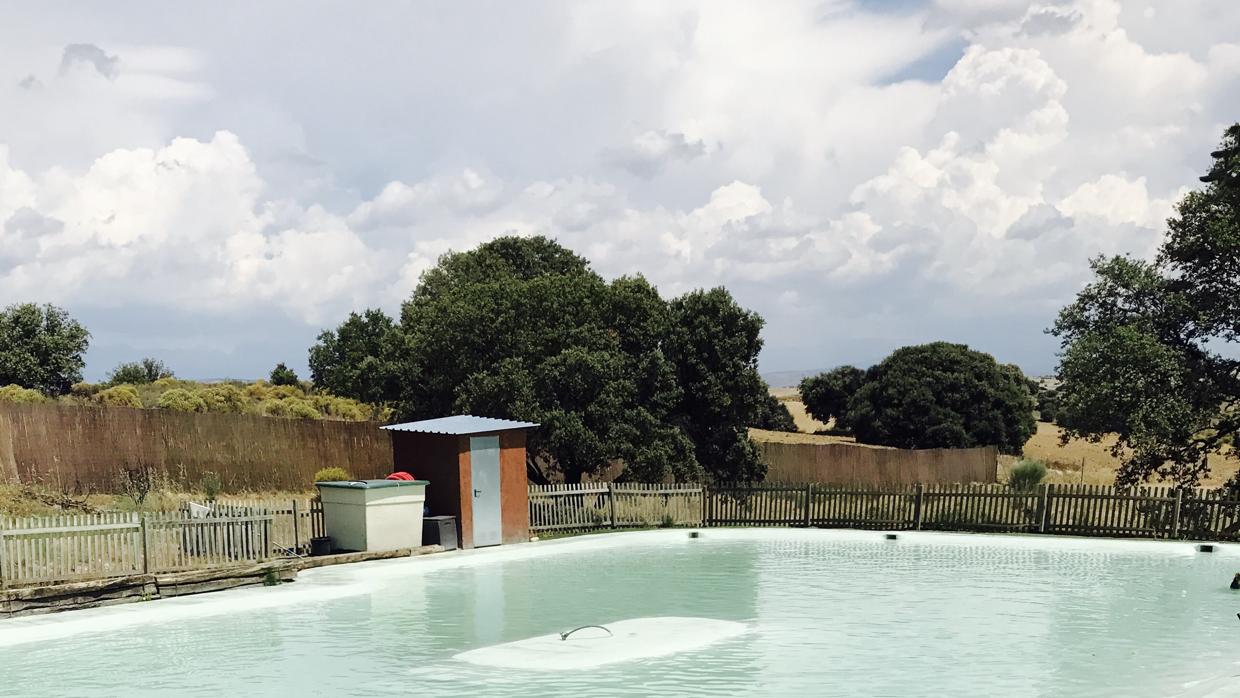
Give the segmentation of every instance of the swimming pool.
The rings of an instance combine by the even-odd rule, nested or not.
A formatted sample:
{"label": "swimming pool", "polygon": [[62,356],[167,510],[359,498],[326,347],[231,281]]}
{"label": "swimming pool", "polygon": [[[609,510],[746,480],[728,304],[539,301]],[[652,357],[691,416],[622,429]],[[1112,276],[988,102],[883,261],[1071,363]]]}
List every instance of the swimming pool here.
{"label": "swimming pool", "polygon": [[[880,533],[855,531],[708,529],[696,540],[679,530],[609,534],[488,550],[305,571],[295,584],[0,622],[0,696],[302,695],[573,696],[631,694],[876,696],[889,695],[1227,695],[1240,658],[1240,594],[1226,588],[1240,561],[1234,545],[1199,554],[1190,543],[1106,541],[1042,537],[904,533],[890,542]],[[583,668],[485,666],[456,655],[590,624],[683,617],[740,623],[745,631],[685,651],[652,647],[654,656]]]}

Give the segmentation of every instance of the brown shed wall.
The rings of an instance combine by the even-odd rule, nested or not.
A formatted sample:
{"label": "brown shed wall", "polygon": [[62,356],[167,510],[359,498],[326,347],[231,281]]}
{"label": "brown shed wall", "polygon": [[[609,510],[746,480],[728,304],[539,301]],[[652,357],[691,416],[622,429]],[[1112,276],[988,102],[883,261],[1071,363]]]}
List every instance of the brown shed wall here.
{"label": "brown shed wall", "polygon": [[500,434],[501,503],[502,533],[504,543],[524,542],[529,540],[528,474],[526,468],[526,433],[522,430],[505,431]]}
{"label": "brown shed wall", "polygon": [[470,436],[451,437],[458,443],[458,477],[460,484],[458,492],[458,504],[461,514],[458,524],[460,531],[462,548],[474,548],[473,541],[472,516],[473,509],[471,460],[470,445]]}
{"label": "brown shed wall", "polygon": [[419,478],[428,480],[427,503],[432,515],[456,516],[461,548],[474,548],[472,527],[473,493],[470,453],[470,436],[498,436],[500,443],[500,491],[502,539],[504,543],[526,542],[529,535],[528,484],[525,461],[525,432],[520,430],[468,435],[425,434],[412,432],[392,432],[393,459],[397,469],[407,471]]}
{"label": "brown shed wall", "polygon": [[460,517],[460,475],[457,463],[457,438],[449,436],[408,432],[391,432],[394,469],[408,472],[418,479],[426,479],[429,483],[426,490],[426,502],[431,515],[447,515]]}

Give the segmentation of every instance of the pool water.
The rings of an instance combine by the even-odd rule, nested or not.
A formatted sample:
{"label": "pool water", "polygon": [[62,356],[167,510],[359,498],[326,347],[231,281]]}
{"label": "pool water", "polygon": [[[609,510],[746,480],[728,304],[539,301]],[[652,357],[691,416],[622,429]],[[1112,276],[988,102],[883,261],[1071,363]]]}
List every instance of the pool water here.
{"label": "pool water", "polygon": [[[1240,674],[1240,593],[1226,588],[1240,564],[1238,548],[1218,545],[1216,554],[1198,553],[1190,543],[1127,542],[1039,537],[906,533],[894,542],[872,532],[709,529],[693,540],[683,531],[621,533],[458,554],[306,571],[294,584],[0,622],[0,696],[298,695],[303,696],[599,696],[603,695],[766,696],[1088,696],[1231,695],[1231,675]],[[481,666],[452,658],[458,653],[592,624],[653,617],[706,618],[744,623],[746,632],[697,649],[585,669],[539,671]]]}

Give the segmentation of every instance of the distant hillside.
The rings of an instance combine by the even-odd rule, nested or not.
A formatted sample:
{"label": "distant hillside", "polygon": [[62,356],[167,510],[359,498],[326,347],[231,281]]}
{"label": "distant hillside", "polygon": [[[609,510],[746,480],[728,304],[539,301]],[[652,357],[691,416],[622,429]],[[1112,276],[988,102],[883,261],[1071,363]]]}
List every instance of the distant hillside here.
{"label": "distant hillside", "polygon": [[790,387],[797,387],[802,379],[806,377],[816,375],[828,369],[814,369],[812,370],[788,371],[782,371],[765,373],[761,376],[771,388]]}

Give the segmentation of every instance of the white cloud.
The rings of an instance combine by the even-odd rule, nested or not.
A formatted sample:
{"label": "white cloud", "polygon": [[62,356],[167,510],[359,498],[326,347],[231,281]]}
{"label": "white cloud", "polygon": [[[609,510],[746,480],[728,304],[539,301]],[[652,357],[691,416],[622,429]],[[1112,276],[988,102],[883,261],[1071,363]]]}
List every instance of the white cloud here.
{"label": "white cloud", "polygon": [[679,161],[686,162],[702,156],[707,152],[707,146],[700,140],[691,140],[682,133],[659,130],[649,130],[635,136],[625,147],[604,150],[604,159],[611,164],[642,178],[650,178],[662,172],[669,164]]}
{"label": "white cloud", "polygon": [[1131,181],[1119,175],[1107,174],[1092,182],[1086,182],[1070,195],[1059,202],[1058,208],[1066,214],[1076,217],[1087,215],[1097,216],[1111,224],[1128,223],[1149,228],[1158,228],[1170,214],[1173,202],[1166,199],[1159,200],[1150,198],[1144,176]]}
{"label": "white cloud", "polygon": [[[207,142],[179,138],[160,149],[116,150],[102,156],[83,174],[54,169],[38,179],[0,164],[0,182],[17,182],[26,192],[14,199],[23,203],[24,217],[10,216],[4,234],[36,244],[29,255],[0,270],[0,295],[12,298],[35,298],[68,303],[92,302],[113,305],[156,302],[181,310],[224,311],[256,302],[276,303],[308,321],[320,322],[365,296],[377,257],[340,218],[317,207],[304,208],[261,199],[263,183],[242,144],[230,133],[220,132]],[[37,237],[30,234],[34,221],[42,226]]]}
{"label": "white cloud", "polygon": [[[307,18],[294,35],[275,27],[262,48],[206,25],[192,43],[155,17],[134,23],[118,43],[49,51],[86,31],[89,15],[0,49],[0,297],[58,301],[76,307],[151,305],[202,318],[267,307],[314,328],[366,305],[394,309],[438,256],[505,234],[552,235],[590,259],[604,275],[643,272],[669,294],[722,282],[769,318],[767,345],[785,368],[812,367],[935,336],[969,340],[1045,371],[1051,354],[1041,330],[1087,276],[1086,259],[1100,253],[1150,253],[1173,206],[1205,164],[1205,155],[1240,107],[1240,51],[1221,1],[1183,9],[1159,0],[1124,5],[1108,0],[1044,3],[941,0],[900,12],[873,13],[844,0],[785,3],[694,2],[635,5],[562,4],[507,18],[503,39],[475,30],[482,19],[457,6],[434,23],[380,21],[376,12],[350,10],[347,18],[373,30],[366,46],[339,46],[328,40],[341,17]],[[889,78],[930,61],[942,80]],[[448,71],[430,59],[450,46],[459,60]],[[279,49],[295,42],[317,50],[293,59]],[[1016,334],[988,329],[1002,323],[1023,328]],[[396,40],[396,25],[421,33]]]}

